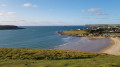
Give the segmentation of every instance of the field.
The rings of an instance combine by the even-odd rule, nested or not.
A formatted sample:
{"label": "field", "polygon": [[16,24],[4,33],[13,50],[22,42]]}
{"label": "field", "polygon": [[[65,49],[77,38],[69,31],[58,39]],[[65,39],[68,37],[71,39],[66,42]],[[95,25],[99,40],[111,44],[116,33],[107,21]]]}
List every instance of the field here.
{"label": "field", "polygon": [[71,30],[67,31],[63,31],[63,33],[68,34],[74,34],[72,35],[77,34],[86,34],[87,32],[83,30]]}
{"label": "field", "polygon": [[82,59],[73,59],[59,60],[0,60],[0,67],[120,67],[120,60],[119,62],[120,57],[98,57],[94,58]]}
{"label": "field", "polygon": [[63,50],[47,49],[17,49],[5,48],[1,48],[0,51],[0,67],[120,67],[120,60],[119,62],[120,56],[116,56],[105,54],[92,53],[84,52],[77,51]]}

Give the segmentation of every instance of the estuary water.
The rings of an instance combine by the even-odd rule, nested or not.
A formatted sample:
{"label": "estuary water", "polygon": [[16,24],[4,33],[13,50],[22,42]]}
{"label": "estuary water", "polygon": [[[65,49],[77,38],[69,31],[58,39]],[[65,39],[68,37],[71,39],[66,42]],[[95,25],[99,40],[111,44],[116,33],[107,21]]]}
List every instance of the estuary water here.
{"label": "estuary water", "polygon": [[[96,47],[88,47],[91,46],[92,44],[91,44],[92,42],[90,43],[90,42],[88,42],[89,40],[86,39],[86,40],[85,39],[79,38],[78,37],[64,36],[63,35],[60,35],[56,33],[57,31],[72,30],[72,29],[85,29],[89,27],[85,27],[85,26],[21,26],[22,28],[25,28],[25,29],[19,29],[19,30],[0,30],[0,48],[41,48],[41,49],[54,49],[57,48],[57,49],[80,50],[82,49],[84,51],[83,49],[86,49],[86,48],[88,49],[88,48],[94,48],[94,50],[93,49],[85,50],[85,51],[99,51],[95,49],[97,47],[97,45],[99,45],[98,47],[99,47],[99,50],[105,48],[106,46],[110,45],[110,43],[104,44],[101,41],[101,40],[98,40],[98,41],[93,41],[97,43],[93,45],[96,45]],[[80,45],[87,45],[85,47],[81,46],[81,47],[79,46],[79,43]],[[90,44],[90,45],[88,45],[86,43],[84,43],[84,41],[89,43],[88,44]],[[64,47],[69,47],[70,49]],[[77,47],[75,47],[75,45],[77,45]],[[109,41],[109,39],[106,40]],[[78,46],[81,48],[78,48]],[[97,44],[98,42],[99,44]],[[102,44],[101,46],[100,44]],[[68,46],[65,46],[68,45]],[[70,46],[72,46],[70,47]],[[73,45],[74,45],[74,46]]]}

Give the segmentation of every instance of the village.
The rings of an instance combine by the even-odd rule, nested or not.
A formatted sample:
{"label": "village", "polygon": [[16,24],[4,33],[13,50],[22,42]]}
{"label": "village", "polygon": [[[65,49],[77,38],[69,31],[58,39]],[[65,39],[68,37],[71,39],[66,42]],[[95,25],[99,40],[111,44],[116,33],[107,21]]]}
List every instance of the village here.
{"label": "village", "polygon": [[110,37],[108,36],[113,37],[120,37],[120,25],[100,25],[102,26],[97,26],[90,29],[84,29],[90,34],[88,35],[101,36]]}
{"label": "village", "polygon": [[57,32],[60,33],[61,35],[65,35],[79,37],[99,37],[97,36],[106,37],[120,37],[120,25],[90,25],[85,27],[89,27],[90,28],[82,29],[77,29],[73,30],[63,31]]}

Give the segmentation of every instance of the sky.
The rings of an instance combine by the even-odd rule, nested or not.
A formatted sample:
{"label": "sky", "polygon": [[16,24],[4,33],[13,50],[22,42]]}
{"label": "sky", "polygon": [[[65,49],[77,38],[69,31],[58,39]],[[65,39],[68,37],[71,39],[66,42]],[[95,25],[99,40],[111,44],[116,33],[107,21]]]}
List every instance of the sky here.
{"label": "sky", "polygon": [[0,25],[10,25],[27,26],[53,26],[70,25],[77,25],[94,24],[120,24],[120,0],[0,0]]}

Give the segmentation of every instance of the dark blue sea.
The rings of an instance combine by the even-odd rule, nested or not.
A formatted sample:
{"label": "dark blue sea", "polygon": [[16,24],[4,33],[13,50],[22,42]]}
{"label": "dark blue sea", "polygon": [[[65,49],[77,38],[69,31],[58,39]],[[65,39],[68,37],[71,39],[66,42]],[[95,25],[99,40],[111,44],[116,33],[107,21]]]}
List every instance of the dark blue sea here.
{"label": "dark blue sea", "polygon": [[[60,48],[61,46],[65,48],[65,49],[67,49],[63,46],[68,44],[69,46],[72,41],[72,45],[74,42],[74,46],[77,41],[81,42],[78,40],[81,40],[81,38],[66,36],[61,35],[56,32],[61,31],[67,30],[78,29],[85,29],[89,27],[81,26],[22,26],[20,27],[24,28],[26,29],[12,30],[0,30],[0,48],[34,48],[49,49],[53,49],[57,48],[62,49],[64,48]],[[104,47],[108,46],[110,44],[105,44],[106,46],[101,46],[102,47],[106,48]],[[106,39],[106,41],[109,41],[109,39]],[[99,48],[101,49],[98,50],[103,49],[103,48],[100,48],[100,47],[99,45]],[[89,47],[88,44],[87,46]],[[77,50],[79,49],[78,47]],[[89,51],[91,50],[86,50]],[[73,49],[75,49],[74,47]],[[83,42],[83,39],[82,40]]]}

